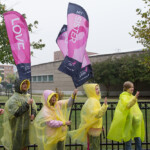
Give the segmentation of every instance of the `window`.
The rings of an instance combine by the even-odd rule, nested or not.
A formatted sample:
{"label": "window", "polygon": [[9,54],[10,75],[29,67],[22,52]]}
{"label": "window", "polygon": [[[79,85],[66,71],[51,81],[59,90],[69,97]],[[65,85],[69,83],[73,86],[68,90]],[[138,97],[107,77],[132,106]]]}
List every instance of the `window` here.
{"label": "window", "polygon": [[33,80],[31,81],[36,82],[36,76],[33,76],[32,78]]}
{"label": "window", "polygon": [[32,82],[53,82],[53,75],[42,75],[40,76],[32,76]]}
{"label": "window", "polygon": [[48,75],[48,81],[53,81],[53,75]]}
{"label": "window", "polygon": [[45,76],[47,75],[43,76],[43,82],[46,82],[47,80],[47,76]]}
{"label": "window", "polygon": [[38,82],[41,82],[42,81],[42,77],[40,76],[38,76]]}

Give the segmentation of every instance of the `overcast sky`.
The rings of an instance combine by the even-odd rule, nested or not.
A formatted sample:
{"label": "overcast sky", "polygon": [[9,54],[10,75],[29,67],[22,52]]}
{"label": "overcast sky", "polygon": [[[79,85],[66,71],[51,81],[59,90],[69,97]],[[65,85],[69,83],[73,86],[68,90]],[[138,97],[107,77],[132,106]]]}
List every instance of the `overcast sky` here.
{"label": "overcast sky", "polygon": [[5,3],[8,9],[12,8],[20,13],[25,13],[27,17],[27,23],[33,23],[34,19],[39,21],[38,29],[35,30],[34,33],[30,34],[30,41],[36,41],[41,38],[46,45],[42,50],[34,50],[34,57],[31,58],[31,64],[34,65],[53,61],[53,53],[59,49],[55,41],[58,34],[63,24],[67,24],[67,8],[69,2],[75,3],[82,6],[86,11],[89,17],[89,34],[86,49],[91,52],[95,52],[100,54],[104,54],[120,52],[136,50],[141,49],[142,45],[136,43],[136,39],[130,36],[128,32],[132,32],[132,27],[137,21],[139,19],[136,13],[136,8],[143,8],[143,4],[142,0],[69,0],[11,0],[0,0],[1,2]]}

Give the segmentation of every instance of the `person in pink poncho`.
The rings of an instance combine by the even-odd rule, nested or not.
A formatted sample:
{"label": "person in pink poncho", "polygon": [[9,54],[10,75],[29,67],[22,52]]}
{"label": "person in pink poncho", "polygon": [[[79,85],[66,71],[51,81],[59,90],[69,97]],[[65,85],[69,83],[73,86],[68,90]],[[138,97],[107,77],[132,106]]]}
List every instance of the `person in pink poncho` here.
{"label": "person in pink poncho", "polygon": [[64,150],[65,148],[65,141],[67,133],[67,126],[70,125],[71,125],[71,121],[69,119],[70,110],[77,93],[77,89],[75,89],[72,95],[69,100],[59,100],[58,102],[58,94],[53,91],[49,90],[45,90],[43,93],[43,106],[41,110],[38,114],[35,120],[35,123],[34,123],[36,131],[37,137],[37,141],[38,149],[41,150]]}

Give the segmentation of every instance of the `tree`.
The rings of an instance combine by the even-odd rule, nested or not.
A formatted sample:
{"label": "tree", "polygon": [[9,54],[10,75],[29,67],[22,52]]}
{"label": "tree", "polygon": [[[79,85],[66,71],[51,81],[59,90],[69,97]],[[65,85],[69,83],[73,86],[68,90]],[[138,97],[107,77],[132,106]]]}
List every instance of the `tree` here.
{"label": "tree", "polygon": [[95,82],[99,84],[103,84],[106,88],[107,92],[107,96],[109,96],[109,92],[110,88],[112,85],[117,85],[115,84],[120,83],[119,75],[118,74],[119,70],[118,70],[120,67],[120,65],[117,60],[112,60],[111,58],[107,60],[102,62],[99,62],[92,64],[93,71],[94,77],[95,78],[91,79],[91,82]]}
{"label": "tree", "polygon": [[8,76],[6,78],[9,82],[10,83],[14,83],[16,78],[15,74],[10,73],[6,75]]}
{"label": "tree", "polygon": [[138,20],[135,26],[132,26],[133,30],[133,32],[129,34],[131,35],[131,36],[136,38],[137,39],[137,43],[141,43],[144,47],[144,51],[146,51],[145,56],[143,63],[148,66],[149,70],[150,68],[150,0],[141,0],[145,3],[146,7],[145,5],[145,9],[142,13],[142,10],[138,8],[136,9],[137,15],[139,15],[141,18],[141,20]]}
{"label": "tree", "polygon": [[[8,38],[6,29],[4,21],[4,18],[2,14],[8,11],[13,11],[13,9],[9,10],[7,10],[5,5],[0,3],[0,62],[3,63],[9,63],[14,64],[14,60],[12,55],[11,48],[9,43],[9,39]],[[42,44],[42,40],[41,39],[37,42],[31,42],[30,46],[34,48],[32,49],[41,49],[46,46],[44,45],[46,44]],[[39,21],[34,21],[33,25],[32,23],[28,24],[28,28],[29,32],[33,33],[32,32],[34,27],[37,28],[38,22]],[[24,18],[26,18],[25,14],[23,14]],[[30,53],[33,55],[33,52]]]}
{"label": "tree", "polygon": [[120,80],[124,81],[122,82],[129,81],[130,81],[134,83],[135,87],[136,90],[137,88],[138,83],[143,82],[147,82],[147,83],[149,82],[150,84],[150,78],[149,76],[150,72],[147,67],[143,64],[140,62],[143,61],[143,56],[144,58],[143,54],[139,54],[141,55],[135,55],[122,57],[120,60],[122,63],[121,67],[120,68],[118,73],[119,75]]}
{"label": "tree", "polygon": [[106,88],[107,92],[107,96],[109,96],[109,93],[110,87],[118,85],[122,85],[125,81],[130,81],[134,83],[136,89],[138,83],[143,82],[150,83],[150,78],[149,73],[150,75],[150,70],[148,70],[147,66],[146,66],[140,62],[143,61],[143,54],[141,54],[139,55],[125,56],[118,59],[116,58],[110,58],[102,62],[99,62],[92,64],[93,74],[94,72],[94,78],[89,81],[91,82],[95,82],[99,84],[103,84]]}

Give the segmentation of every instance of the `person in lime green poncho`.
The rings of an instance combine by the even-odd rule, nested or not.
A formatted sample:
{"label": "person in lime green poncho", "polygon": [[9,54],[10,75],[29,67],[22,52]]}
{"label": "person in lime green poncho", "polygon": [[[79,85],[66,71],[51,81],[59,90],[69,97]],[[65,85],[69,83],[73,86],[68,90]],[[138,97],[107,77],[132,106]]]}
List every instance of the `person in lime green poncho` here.
{"label": "person in lime green poncho", "polygon": [[120,142],[123,140],[125,143],[125,150],[131,150],[131,140],[133,139],[135,140],[136,150],[142,150],[141,141],[144,141],[145,131],[144,124],[143,115],[138,105],[137,100],[139,95],[139,91],[136,92],[135,96],[132,95],[134,91],[134,86],[132,82],[128,81],[126,81],[123,86],[123,90],[125,90],[120,94],[119,101],[115,110],[114,116],[108,134],[107,138],[112,140]]}
{"label": "person in lime green poncho", "polygon": [[106,97],[104,103],[101,107],[100,101],[101,97],[99,84],[92,83],[90,84],[84,84],[83,87],[88,98],[84,105],[83,106],[81,112],[81,122],[79,126],[79,129],[75,130],[69,132],[69,136],[71,137],[73,142],[76,142],[84,144],[87,148],[89,150],[96,150],[100,149],[100,135],[102,131],[102,117],[105,113],[107,109],[108,105],[107,104],[107,99]]}
{"label": "person in lime green poncho", "polygon": [[[34,100],[30,98],[30,96],[27,92],[30,87],[30,81],[26,79],[25,80],[21,80],[17,79],[15,83],[15,92],[5,104],[3,122],[3,135],[2,140],[1,138],[2,143],[7,150],[27,150],[27,147],[30,143],[30,128],[31,120],[33,120],[35,118],[36,114],[36,106]],[[31,103],[32,105],[32,112],[31,109]]]}

